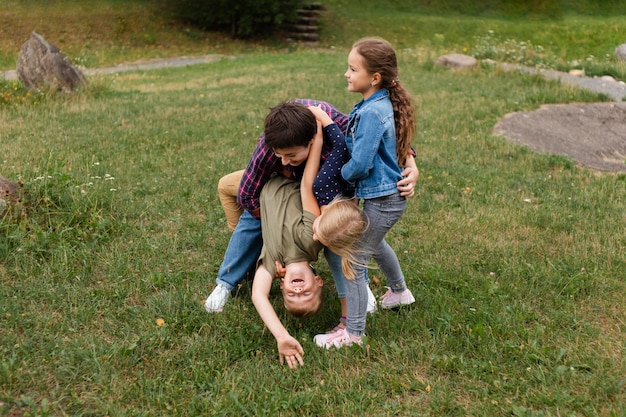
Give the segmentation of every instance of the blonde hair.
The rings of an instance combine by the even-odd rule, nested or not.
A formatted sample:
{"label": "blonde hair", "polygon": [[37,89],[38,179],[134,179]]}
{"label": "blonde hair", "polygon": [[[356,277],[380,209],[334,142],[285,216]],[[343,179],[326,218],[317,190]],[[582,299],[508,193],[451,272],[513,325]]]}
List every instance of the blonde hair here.
{"label": "blonde hair", "polygon": [[357,255],[359,251],[357,244],[360,240],[368,225],[368,221],[358,206],[357,200],[341,196],[337,196],[323,211],[319,218],[315,232],[320,242],[334,252],[342,257],[342,270],[346,278],[351,280],[355,278],[353,266],[357,261]]}
{"label": "blonde hair", "polygon": [[387,89],[393,109],[396,135],[396,152],[399,165],[404,166],[407,157],[411,152],[411,141],[416,129],[416,119],[411,96],[399,81],[397,60],[395,51],[390,43],[382,38],[371,37],[358,40],[352,47],[363,59],[364,65],[370,74],[379,73],[381,77],[381,88]]}

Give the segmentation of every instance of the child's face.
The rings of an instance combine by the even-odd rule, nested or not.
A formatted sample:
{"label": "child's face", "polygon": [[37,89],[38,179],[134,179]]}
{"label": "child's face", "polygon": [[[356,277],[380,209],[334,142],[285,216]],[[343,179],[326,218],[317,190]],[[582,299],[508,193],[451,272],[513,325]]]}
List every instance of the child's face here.
{"label": "child's face", "polygon": [[363,94],[364,98],[367,98],[377,90],[377,86],[372,86],[372,83],[375,82],[374,75],[369,73],[364,64],[362,56],[354,49],[352,49],[348,57],[348,68],[344,75],[348,82],[348,91],[355,92]]}
{"label": "child's face", "polygon": [[307,262],[299,262],[287,265],[286,270],[285,277],[281,279],[280,287],[283,293],[284,303],[288,309],[293,309],[289,306],[308,304],[314,304],[323,285],[321,277],[315,275],[315,274]]}
{"label": "child's face", "polygon": [[294,166],[298,166],[307,160],[309,153],[310,149],[310,145],[308,146],[298,146],[286,148],[280,148],[274,149],[274,153],[277,157],[281,159],[281,162],[284,166],[289,165]]}

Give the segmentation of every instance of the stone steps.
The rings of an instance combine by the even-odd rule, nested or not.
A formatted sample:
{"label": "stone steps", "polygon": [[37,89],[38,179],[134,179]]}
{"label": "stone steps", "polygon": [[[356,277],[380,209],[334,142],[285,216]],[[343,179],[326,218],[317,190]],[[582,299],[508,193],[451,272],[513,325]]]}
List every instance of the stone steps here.
{"label": "stone steps", "polygon": [[320,15],[325,9],[321,3],[313,3],[307,7],[297,10],[297,21],[294,23],[286,24],[284,28],[288,33],[288,39],[312,46],[317,46],[319,39],[319,19]]}

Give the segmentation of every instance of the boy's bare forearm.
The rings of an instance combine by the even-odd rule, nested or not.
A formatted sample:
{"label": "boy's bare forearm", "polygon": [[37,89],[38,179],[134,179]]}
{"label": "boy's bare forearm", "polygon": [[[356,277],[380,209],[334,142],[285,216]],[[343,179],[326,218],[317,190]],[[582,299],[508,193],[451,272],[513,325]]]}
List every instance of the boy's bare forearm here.
{"label": "boy's bare forearm", "polygon": [[269,272],[261,266],[255,274],[252,290],[252,301],[259,315],[264,323],[277,340],[282,337],[289,336],[289,334],[278,317],[269,300],[269,294],[272,282],[272,278]]}

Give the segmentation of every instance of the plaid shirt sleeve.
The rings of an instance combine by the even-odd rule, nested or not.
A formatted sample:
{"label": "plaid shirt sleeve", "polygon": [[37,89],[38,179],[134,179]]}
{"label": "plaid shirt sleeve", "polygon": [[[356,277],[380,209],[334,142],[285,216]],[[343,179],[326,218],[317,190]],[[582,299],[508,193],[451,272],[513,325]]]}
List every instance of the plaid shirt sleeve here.
{"label": "plaid shirt sleeve", "polygon": [[256,147],[250,160],[245,170],[239,187],[238,196],[238,201],[240,205],[254,215],[255,217],[260,218],[260,197],[261,191],[266,182],[270,179],[273,173],[279,171],[282,165],[280,161],[269,148],[265,145],[264,138],[264,134],[261,134]]}

